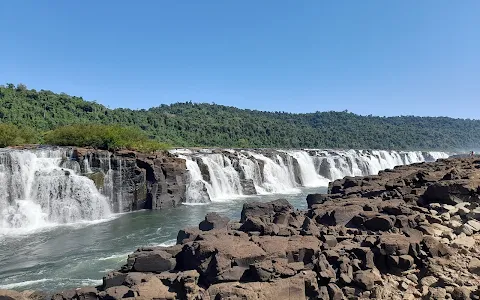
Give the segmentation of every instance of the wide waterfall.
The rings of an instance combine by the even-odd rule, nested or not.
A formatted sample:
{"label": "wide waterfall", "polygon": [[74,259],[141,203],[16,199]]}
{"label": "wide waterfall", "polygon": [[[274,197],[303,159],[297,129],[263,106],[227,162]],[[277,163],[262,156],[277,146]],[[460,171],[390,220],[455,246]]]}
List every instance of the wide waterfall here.
{"label": "wide waterfall", "polygon": [[[134,195],[135,180],[142,182],[142,176],[149,176],[140,170],[133,160],[106,151],[94,150],[77,155],[73,149],[60,147],[25,150],[4,149],[0,151],[0,234],[29,232],[48,226],[105,219],[113,213],[127,212],[138,208],[133,201],[147,201],[145,192],[141,189]],[[178,149],[170,153],[186,160],[187,176],[187,183],[185,195],[186,204],[196,204],[227,201],[248,195],[293,194],[301,192],[302,187],[314,187],[327,186],[330,181],[347,176],[369,175],[394,166],[434,160],[449,156],[442,152],[410,152],[367,150],[318,150],[314,149],[302,150],[241,150],[223,149],[184,150]]]}
{"label": "wide waterfall", "polygon": [[292,193],[298,192],[300,187],[310,187],[327,186],[329,182],[347,176],[361,176],[378,174],[379,171],[392,168],[396,166],[435,160],[448,157],[447,153],[439,152],[364,150],[318,150],[314,149],[304,150],[202,150],[195,151],[182,149],[178,149],[171,152],[187,160],[187,168],[190,174],[187,189],[187,203],[204,203],[220,201],[253,194]]}
{"label": "wide waterfall", "polygon": [[78,175],[80,168],[79,164],[69,160],[66,148],[37,150],[0,150],[0,233],[27,232],[40,228],[57,224],[73,223],[81,221],[89,221],[101,219],[110,215],[111,211],[108,199],[99,192],[92,180],[84,176]]}

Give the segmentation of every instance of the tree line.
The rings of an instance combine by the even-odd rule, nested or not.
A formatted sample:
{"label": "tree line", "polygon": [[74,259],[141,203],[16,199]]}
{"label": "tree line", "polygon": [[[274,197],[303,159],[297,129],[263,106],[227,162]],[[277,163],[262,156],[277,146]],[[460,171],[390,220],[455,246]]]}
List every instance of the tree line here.
{"label": "tree line", "polygon": [[[266,112],[212,104],[187,102],[163,105],[146,110],[118,109],[110,109],[100,104],[62,93],[54,93],[50,91],[29,89],[24,85],[7,84],[0,87],[0,121],[3,125],[0,129],[0,137],[7,126],[14,126],[28,135],[6,143],[38,142],[62,144],[80,141],[84,144],[92,143],[98,145],[94,140],[84,137],[76,139],[67,137],[85,131],[92,131],[89,126],[106,126],[104,132],[120,134],[122,128],[143,136],[143,142],[156,142],[163,147],[171,146],[180,147],[301,148],[361,148],[419,150],[455,150],[477,148],[480,142],[480,120],[458,119],[443,117],[423,117],[409,116],[389,117],[363,116],[345,111],[341,112],[330,111],[299,114],[283,112]],[[135,147],[125,143],[132,138],[129,131],[110,144],[114,147]],[[100,147],[111,147],[104,143]],[[131,99],[137,101],[142,99]]]}

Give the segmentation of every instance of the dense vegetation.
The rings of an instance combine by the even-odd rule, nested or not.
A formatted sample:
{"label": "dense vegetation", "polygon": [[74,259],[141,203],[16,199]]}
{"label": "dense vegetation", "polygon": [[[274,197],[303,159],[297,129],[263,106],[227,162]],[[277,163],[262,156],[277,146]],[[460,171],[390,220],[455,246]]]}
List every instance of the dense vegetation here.
{"label": "dense vegetation", "polygon": [[13,146],[22,145],[31,143],[35,143],[38,139],[38,134],[29,127],[25,128],[20,128],[14,125],[10,124],[0,124],[0,147]]}
{"label": "dense vegetation", "polygon": [[65,146],[90,146],[95,148],[111,150],[126,149],[137,150],[143,152],[152,152],[156,150],[164,150],[170,148],[167,144],[149,139],[146,134],[138,129],[113,125],[83,124],[76,124],[74,125],[63,126],[50,131],[46,132],[43,137],[46,144]]}
{"label": "dense vegetation", "polygon": [[[163,105],[147,110],[109,109],[97,103],[85,101],[81,98],[43,90],[39,91],[28,89],[23,85],[8,84],[0,87],[0,122],[13,124],[24,127],[28,125],[38,132],[45,132],[64,126],[75,124],[103,124],[133,127],[143,131],[149,138],[177,146],[263,147],[304,148],[371,148],[394,149],[438,149],[449,150],[477,148],[480,143],[480,121],[442,117],[416,117],[412,116],[388,117],[362,116],[347,112],[320,112],[301,114],[247,110],[212,104],[179,103],[170,105]],[[45,134],[46,141],[60,143],[74,143],[65,136],[67,131],[74,132],[70,126],[53,134]],[[57,138],[51,140],[52,135]],[[131,99],[137,101],[142,99]]]}

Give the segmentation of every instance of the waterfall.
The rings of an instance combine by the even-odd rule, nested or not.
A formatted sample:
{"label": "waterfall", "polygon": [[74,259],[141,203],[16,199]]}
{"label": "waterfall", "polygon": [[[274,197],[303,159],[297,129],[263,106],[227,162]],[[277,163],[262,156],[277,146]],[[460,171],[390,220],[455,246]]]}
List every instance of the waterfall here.
{"label": "waterfall", "polygon": [[211,201],[210,195],[213,195],[214,191],[211,185],[203,179],[202,174],[199,167],[197,163],[190,159],[184,156],[179,155],[179,157],[186,159],[186,167],[188,171],[189,175],[189,179],[187,184],[186,193],[186,197],[187,203],[207,203]]}
{"label": "waterfall", "polygon": [[107,198],[100,194],[91,179],[76,174],[78,168],[74,167],[70,168],[64,166],[71,165],[64,162],[69,159],[64,150],[0,150],[0,233],[32,231],[47,226],[84,221],[89,221],[101,219],[111,214]]}
{"label": "waterfall", "polygon": [[390,169],[396,166],[434,160],[449,157],[445,152],[415,152],[375,150],[318,150],[314,149],[302,150],[211,150],[207,149],[197,150],[178,149],[171,152],[185,159],[189,176],[187,187],[187,203],[206,203],[212,201],[222,201],[249,194],[270,194],[276,194],[299,193],[301,187],[312,187],[327,186],[329,182],[347,176],[361,176],[378,174],[381,170]]}
{"label": "waterfall", "polygon": [[249,152],[252,157],[263,164],[263,181],[261,184],[262,189],[268,193],[294,193],[299,191],[298,186],[295,180],[292,165],[290,168],[286,165],[278,154],[274,156],[274,159],[269,158],[259,153]]}
{"label": "waterfall", "polygon": [[242,195],[242,188],[240,182],[239,174],[237,172],[233,167],[229,158],[223,155],[219,154],[212,154],[201,158],[202,162],[207,166],[210,177],[212,190],[214,192],[210,195],[211,201],[218,201],[223,199],[227,199],[233,195]]}
{"label": "waterfall", "polygon": [[312,157],[307,152],[303,151],[288,151],[287,153],[297,160],[300,170],[302,185],[306,187],[315,187],[324,185],[328,185],[328,179],[320,175],[315,169],[315,165]]}
{"label": "waterfall", "polygon": [[[129,211],[133,208],[132,203],[126,200],[129,192],[124,186],[131,176],[132,168],[136,167],[134,162],[106,151],[86,152],[79,156],[74,155],[74,150],[66,148],[45,148],[30,150],[0,150],[0,233],[27,232],[48,226],[104,219],[112,213]],[[263,149],[252,150],[214,149],[204,149],[196,150],[181,149],[173,150],[171,154],[185,159],[187,171],[185,202],[193,204],[225,201],[250,195],[281,194],[299,193],[302,187],[313,187],[326,186],[330,181],[348,176],[373,175],[382,170],[400,165],[434,160],[449,156],[442,152],[416,152],[373,150],[285,150]]]}

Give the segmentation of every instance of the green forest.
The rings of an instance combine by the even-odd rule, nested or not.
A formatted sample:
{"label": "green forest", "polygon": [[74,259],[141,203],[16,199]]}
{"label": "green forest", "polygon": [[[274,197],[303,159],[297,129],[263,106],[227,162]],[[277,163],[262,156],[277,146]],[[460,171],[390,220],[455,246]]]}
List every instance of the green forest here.
{"label": "green forest", "polygon": [[[0,138],[3,139],[3,146],[26,143],[66,144],[76,142],[86,145],[95,141],[84,134],[104,130],[103,134],[111,138],[111,132],[115,132],[116,140],[107,145],[101,142],[91,145],[107,148],[127,147],[138,148],[138,141],[130,143],[128,140],[139,134],[141,143],[156,142],[161,144],[149,144],[145,148],[165,147],[169,145],[177,147],[294,148],[360,148],[420,150],[449,150],[478,149],[480,142],[480,120],[458,119],[443,117],[423,117],[409,116],[389,117],[363,116],[348,112],[318,112],[299,114],[283,112],[266,112],[205,103],[195,103],[189,102],[158,106],[147,110],[111,109],[95,102],[87,101],[80,97],[43,90],[28,89],[24,84],[8,84],[0,86]],[[106,129],[92,130],[89,126],[99,126]],[[128,128],[126,133],[118,135],[122,130],[118,128]],[[77,135],[82,135],[82,140],[76,139]],[[131,99],[138,102],[142,99]]]}

